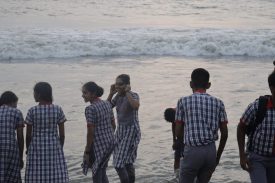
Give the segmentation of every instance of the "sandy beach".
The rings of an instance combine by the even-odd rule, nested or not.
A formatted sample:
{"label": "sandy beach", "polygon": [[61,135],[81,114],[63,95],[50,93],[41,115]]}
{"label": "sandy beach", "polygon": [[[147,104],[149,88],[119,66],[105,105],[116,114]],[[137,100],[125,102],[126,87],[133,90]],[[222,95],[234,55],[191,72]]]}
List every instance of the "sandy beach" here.
{"label": "sandy beach", "polygon": [[[19,97],[19,107],[25,116],[28,109],[35,104],[32,94],[32,88],[37,81],[46,81],[52,84],[54,95],[54,103],[61,105],[68,120],[66,124],[66,137],[64,149],[68,165],[71,183],[82,182],[90,182],[91,174],[87,177],[81,174],[80,166],[85,142],[86,127],[84,113],[85,104],[81,96],[81,85],[88,81],[95,81],[105,89],[103,99],[107,97],[109,90],[109,86],[113,83],[116,76],[121,73],[128,73],[131,77],[132,90],[140,93],[141,105],[139,113],[142,138],[139,148],[136,164],[137,183],[170,182],[175,182],[173,171],[173,158],[171,129],[170,125],[163,120],[163,112],[166,107],[174,107],[181,96],[192,94],[189,87],[190,75],[194,68],[201,67],[208,69],[211,75],[210,80],[212,84],[209,93],[224,100],[229,120],[229,138],[219,166],[213,176],[211,182],[215,183],[228,182],[249,182],[248,174],[240,169],[239,163],[236,136],[236,127],[240,117],[247,105],[260,95],[269,93],[267,85],[267,76],[273,69],[271,58],[265,59],[225,58],[188,58],[166,57],[157,58],[149,57],[128,58],[122,57],[118,58],[82,58],[73,60],[54,60],[32,61],[4,63],[0,62],[0,78],[1,92],[8,90],[14,91]],[[110,182],[118,183],[118,178],[110,160],[108,171]]]}

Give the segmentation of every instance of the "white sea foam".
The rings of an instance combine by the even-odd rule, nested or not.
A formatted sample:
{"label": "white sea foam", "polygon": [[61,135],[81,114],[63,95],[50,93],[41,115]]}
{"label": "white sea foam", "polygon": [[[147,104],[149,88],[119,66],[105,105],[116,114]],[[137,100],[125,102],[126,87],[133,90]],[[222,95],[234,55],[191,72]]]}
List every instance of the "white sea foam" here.
{"label": "white sea foam", "polygon": [[23,31],[8,30],[0,31],[0,60],[21,59],[34,59],[57,58],[70,58],[88,56],[97,56],[101,57],[108,56],[138,56],[142,55],[151,56],[237,56],[266,57],[275,56],[275,30],[246,30],[212,29],[149,29],[134,28],[126,29],[106,30],[91,32],[60,30],[43,30],[35,29]]}

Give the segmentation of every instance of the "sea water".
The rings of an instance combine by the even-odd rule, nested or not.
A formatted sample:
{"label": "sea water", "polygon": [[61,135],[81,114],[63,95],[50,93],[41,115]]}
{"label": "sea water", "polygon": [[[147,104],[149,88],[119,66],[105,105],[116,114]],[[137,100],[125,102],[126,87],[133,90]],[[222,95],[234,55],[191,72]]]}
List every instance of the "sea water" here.
{"label": "sea water", "polygon": [[[211,181],[216,183],[227,182],[249,182],[248,174],[240,168],[239,163],[236,136],[236,126],[242,113],[249,103],[260,95],[269,93],[267,82],[267,76],[273,69],[272,62],[275,56],[275,1],[242,0],[234,2],[228,0],[220,1],[208,0],[204,1],[168,0],[142,0],[138,1],[126,0],[120,1],[100,0],[73,0],[69,1],[61,0],[1,0],[0,6],[0,92],[12,89],[19,97],[19,107],[26,116],[28,108],[35,105],[32,94],[32,88],[37,81],[49,81],[53,87],[55,103],[62,106],[68,121],[66,125],[66,137],[64,149],[67,161],[71,182],[92,182],[91,173],[86,177],[82,175],[80,166],[85,145],[86,129],[84,114],[85,104],[81,96],[81,86],[86,82],[91,80],[96,82],[106,90],[103,99],[107,97],[110,85],[114,82],[116,76],[122,73],[130,73],[132,89],[140,94],[141,102],[139,114],[142,137],[136,163],[136,182],[142,183],[161,182],[176,182],[173,172],[173,159],[171,125],[163,120],[163,112],[166,107],[175,107],[178,99],[182,96],[192,94],[189,86],[190,74],[194,68],[203,67],[210,71],[212,86],[208,92],[224,100],[229,120],[229,137],[224,153]],[[110,182],[117,183],[118,177],[110,161],[108,171]]]}

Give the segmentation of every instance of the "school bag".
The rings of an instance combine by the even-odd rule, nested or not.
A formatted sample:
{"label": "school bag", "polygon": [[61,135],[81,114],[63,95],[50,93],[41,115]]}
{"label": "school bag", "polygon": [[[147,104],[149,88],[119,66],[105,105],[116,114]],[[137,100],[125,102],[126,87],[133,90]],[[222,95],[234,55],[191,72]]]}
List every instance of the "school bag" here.
{"label": "school bag", "polygon": [[256,117],[255,120],[250,122],[248,126],[246,128],[245,132],[248,137],[249,137],[248,142],[248,149],[251,150],[252,150],[252,142],[251,142],[253,138],[254,134],[255,131],[258,125],[262,122],[265,117],[267,110],[267,105],[268,99],[272,96],[268,95],[264,95],[266,96],[260,96],[259,98],[258,109],[256,113]]}

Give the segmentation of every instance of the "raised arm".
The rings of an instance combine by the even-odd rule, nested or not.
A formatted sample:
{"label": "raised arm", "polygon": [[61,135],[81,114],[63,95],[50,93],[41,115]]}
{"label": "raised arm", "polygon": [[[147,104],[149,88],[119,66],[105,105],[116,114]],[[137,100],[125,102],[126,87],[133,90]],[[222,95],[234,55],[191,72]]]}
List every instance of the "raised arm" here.
{"label": "raised arm", "polygon": [[129,102],[132,108],[136,110],[139,108],[140,104],[138,100],[134,99],[131,93],[130,92],[126,92],[126,95]]}
{"label": "raised arm", "polygon": [[126,96],[130,104],[133,109],[138,110],[138,109],[140,105],[139,101],[133,97],[134,96],[130,93],[131,87],[130,85],[127,85],[125,89]]}
{"label": "raised arm", "polygon": [[111,102],[113,97],[117,91],[116,92],[115,85],[116,84],[112,84],[110,88],[110,92],[107,99],[110,103]]}

